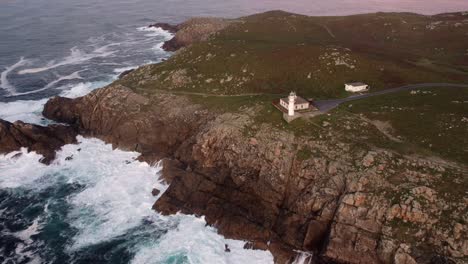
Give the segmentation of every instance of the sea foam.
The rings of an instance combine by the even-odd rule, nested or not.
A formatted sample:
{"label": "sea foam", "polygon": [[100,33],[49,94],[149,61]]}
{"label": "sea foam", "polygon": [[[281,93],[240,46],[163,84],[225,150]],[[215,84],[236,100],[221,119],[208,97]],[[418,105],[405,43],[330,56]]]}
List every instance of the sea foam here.
{"label": "sea foam", "polygon": [[[245,242],[235,240],[227,239],[217,233],[215,228],[206,226],[205,218],[198,218],[194,216],[178,214],[172,217],[177,219],[178,223],[177,227],[170,230],[157,241],[138,250],[132,262],[133,264],[168,263],[205,263],[234,264],[258,264],[273,263],[273,257],[269,252],[258,250],[248,250],[243,248]],[[225,252],[225,245],[229,246],[231,252]]]}
{"label": "sea foam", "polygon": [[[179,259],[186,263],[273,263],[273,257],[269,252],[243,249],[244,242],[226,239],[217,233],[216,229],[206,226],[205,220],[194,216],[178,214],[171,216],[164,216],[150,209],[157,198],[150,195],[153,188],[160,190],[160,197],[168,186],[159,180],[161,167],[155,167],[135,160],[139,153],[117,150],[97,139],[87,139],[79,136],[77,145],[65,145],[57,154],[57,158],[49,167],[39,162],[41,156],[25,149],[0,156],[0,188],[6,190],[21,190],[42,195],[52,190],[61,190],[67,186],[80,186],[65,194],[65,198],[50,196],[41,214],[25,228],[12,234],[24,242],[17,244],[16,253],[33,263],[45,262],[38,255],[37,243],[48,246],[35,240],[40,239],[43,226],[47,226],[51,215],[62,215],[54,205],[49,208],[48,204],[66,203],[64,220],[73,231],[60,231],[64,236],[72,235],[67,240],[65,255],[78,256],[83,250],[117,240],[124,241],[121,246],[132,255],[132,263],[158,263]],[[50,122],[42,117],[41,112],[48,98],[38,100],[28,100],[0,103],[0,117],[12,122],[17,120],[44,125]],[[92,53],[86,53],[77,48],[73,48],[69,56],[57,62],[51,61],[42,67],[23,69],[19,74],[31,74],[46,71],[70,64],[81,64],[100,56],[109,56],[113,54],[111,48],[118,45],[109,44],[103,46],[96,45]],[[85,82],[56,87],[66,80],[81,79],[80,70],[67,75],[61,75],[41,89],[55,88],[61,90],[61,96],[73,98],[82,96],[97,88],[104,86],[111,81]],[[147,38],[142,41],[152,38],[154,42],[171,38],[172,34],[161,29],[144,27],[139,29]],[[28,64],[28,60],[22,59],[17,63],[9,67],[2,74],[2,86],[10,88],[9,92],[16,93],[16,89],[7,81],[6,76],[19,68]],[[115,79],[122,70],[131,69],[126,65],[138,65],[136,61],[125,61],[125,64],[118,64],[111,79]],[[155,48],[161,58],[170,55],[160,50],[160,44]],[[231,253],[224,252],[224,244],[230,245]]]}
{"label": "sea foam", "polygon": [[[42,116],[42,111],[48,98],[38,100],[20,100],[9,102],[0,102],[0,118],[10,122],[14,122],[18,120],[28,123],[43,125],[51,124],[51,121],[46,119]],[[110,81],[98,81],[96,82],[86,82],[58,87],[62,91],[59,95],[63,97],[71,98],[75,98],[83,96],[96,89],[104,86],[110,83]]]}
{"label": "sea foam", "polygon": [[[29,189],[35,191],[48,189],[65,184],[77,184],[84,187],[81,191],[69,194],[67,199],[68,211],[65,221],[77,231],[73,237],[72,242],[67,248],[68,254],[74,254],[84,248],[124,237],[128,238],[128,249],[134,256],[131,263],[163,263],[178,258],[190,263],[272,263],[273,259],[269,251],[249,250],[243,248],[244,242],[227,239],[217,233],[215,228],[206,226],[205,220],[194,216],[178,214],[171,216],[163,216],[151,209],[156,198],[151,195],[151,191],[154,187],[164,193],[167,187],[160,179],[160,167],[137,161],[138,153],[113,149],[112,146],[97,139],[87,139],[79,136],[77,145],[65,145],[57,154],[57,159],[48,167],[37,162],[40,156],[32,152],[28,153],[24,150],[6,155],[0,157],[0,168],[2,172],[0,179],[0,187]],[[27,241],[32,233],[40,232],[41,220],[37,220],[30,226],[17,234]],[[224,252],[224,244],[229,244],[231,252]],[[46,207],[43,214],[51,214],[50,209]]]}
{"label": "sea foam", "polygon": [[16,90],[15,86],[10,83],[8,79],[8,76],[11,72],[20,67],[26,65],[30,63],[30,61],[21,57],[19,61],[12,65],[6,68],[0,75],[0,88],[2,88],[6,90],[9,94],[16,92]]}
{"label": "sea foam", "polygon": [[49,61],[45,66],[20,70],[18,73],[21,74],[30,74],[43,72],[52,69],[67,65],[81,64],[94,58],[101,57],[106,57],[112,55],[117,51],[109,50],[108,48],[113,45],[109,44],[104,46],[99,47],[88,53],[81,50],[77,47],[70,48],[70,54],[58,62],[53,61]]}
{"label": "sea foam", "polygon": [[174,34],[159,27],[140,27],[136,29],[143,32],[150,32],[147,34],[145,34],[145,36],[150,37],[163,37],[165,41],[170,40],[174,35]]}

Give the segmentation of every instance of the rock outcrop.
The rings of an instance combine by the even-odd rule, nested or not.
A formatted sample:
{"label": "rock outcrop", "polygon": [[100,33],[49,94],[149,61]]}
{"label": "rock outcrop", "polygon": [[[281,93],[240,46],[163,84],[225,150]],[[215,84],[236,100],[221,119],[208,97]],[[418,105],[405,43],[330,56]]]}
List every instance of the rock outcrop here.
{"label": "rock outcrop", "polygon": [[253,136],[246,136],[245,126],[251,127],[253,120],[249,114],[250,109],[236,113],[214,114],[190,102],[186,97],[159,93],[140,95],[121,85],[114,85],[95,91],[84,97],[72,100],[58,97],[51,99],[45,106],[44,115],[51,119],[70,124],[83,134],[103,139],[117,147],[141,152],[143,160],[154,162],[165,156],[163,176],[171,185],[154,205],[154,209],[166,214],[179,212],[205,215],[208,223],[217,227],[222,234],[232,238],[248,240],[246,248],[269,249],[274,255],[277,263],[287,263],[295,257],[295,250],[313,252],[318,261],[333,263],[439,263],[433,261],[443,259],[462,264],[468,256],[466,216],[467,204],[462,191],[439,196],[438,188],[463,181],[466,169],[443,162],[408,156],[347,141],[331,128],[321,132],[323,136],[312,138],[302,136],[264,124],[256,126]]}
{"label": "rock outcrop", "polygon": [[220,18],[193,18],[181,24],[176,26],[172,26],[165,24],[154,24],[157,26],[170,31],[171,32],[175,32],[175,36],[170,40],[164,43],[162,48],[167,51],[175,51],[181,48],[189,45],[194,43],[206,40],[213,34],[223,29],[234,21]]}
{"label": "rock outcrop", "polygon": [[76,143],[77,132],[72,127],[61,125],[50,125],[47,127],[36,125],[28,124],[18,121],[12,123],[0,119],[0,153],[6,153],[18,150],[23,147],[27,148],[30,151],[35,151],[45,157],[40,161],[47,164],[55,158],[55,152],[66,144]]}
{"label": "rock outcrop", "polygon": [[172,156],[178,147],[183,144],[204,121],[207,117],[206,111],[201,110],[196,106],[189,106],[187,100],[183,98],[167,95],[148,98],[142,96],[125,87],[119,85],[96,90],[84,97],[73,100],[61,97],[55,97],[49,100],[44,108],[43,115],[48,118],[72,125],[83,135],[96,137],[112,143],[115,147],[140,152],[146,160],[157,160],[163,157]]}
{"label": "rock outcrop", "polygon": [[150,29],[151,27],[156,28],[160,28],[167,31],[171,33],[175,33],[179,30],[179,26],[178,25],[174,25],[167,23],[157,23],[149,25]]}

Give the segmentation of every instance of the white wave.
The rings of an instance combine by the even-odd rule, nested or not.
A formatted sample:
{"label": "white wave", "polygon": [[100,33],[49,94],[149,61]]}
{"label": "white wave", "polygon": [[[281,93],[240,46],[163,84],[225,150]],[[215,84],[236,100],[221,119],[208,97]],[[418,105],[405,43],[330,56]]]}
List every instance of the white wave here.
{"label": "white wave", "polygon": [[0,88],[2,88],[8,91],[10,94],[15,92],[16,90],[16,88],[9,82],[8,77],[8,76],[11,72],[19,67],[26,65],[30,63],[30,61],[21,57],[19,61],[9,67],[6,68],[0,75]]}
{"label": "white wave", "polygon": [[[39,155],[22,150],[23,156],[13,158],[14,153],[0,157],[0,168],[2,172],[0,179],[0,187],[18,187],[39,190],[58,184],[79,184],[85,186],[84,190],[67,198],[70,207],[66,220],[68,224],[75,228],[79,232],[72,238],[73,242],[67,249],[70,254],[84,247],[106,242],[125,234],[133,235],[143,232],[147,232],[144,238],[130,242],[131,250],[135,255],[132,263],[159,263],[173,256],[183,256],[195,263],[274,263],[270,252],[243,249],[244,242],[227,239],[216,233],[216,229],[206,226],[205,219],[186,215],[162,216],[151,209],[156,198],[151,195],[151,191],[154,187],[163,193],[168,187],[159,180],[160,168],[135,160],[139,153],[114,150],[112,146],[97,139],[88,139],[78,136],[78,145],[66,145],[57,154],[57,159],[48,167],[37,162]],[[168,230],[166,234],[157,239],[157,232]],[[231,253],[224,252],[224,244],[230,245]],[[35,230],[32,226],[29,231],[23,233],[25,238]],[[139,231],[143,224],[145,227],[144,231]]]}
{"label": "white wave", "polygon": [[[28,123],[43,125],[50,123],[50,122],[42,116],[42,111],[46,102],[49,98],[45,98],[40,100],[21,100],[10,102],[0,102],[0,118],[10,122],[14,122],[18,120]],[[60,94],[60,96],[70,98],[75,98],[83,96],[96,89],[104,86],[110,83],[110,81],[99,81],[97,82],[92,82],[80,83],[72,85],[67,85],[63,87],[58,87],[63,90]]]}
{"label": "white wave", "polygon": [[313,262],[313,254],[308,252],[298,251],[296,252],[298,253],[295,258],[291,264],[312,264]]}
{"label": "white wave", "polygon": [[87,53],[82,51],[76,47],[70,48],[70,55],[66,57],[60,62],[51,61],[43,67],[39,67],[35,68],[25,69],[18,72],[20,74],[28,74],[37,73],[41,72],[60,67],[60,66],[81,64],[82,63],[90,60],[94,58],[103,57],[107,57],[115,53],[117,51],[112,51],[107,49],[113,44],[109,44],[99,48],[96,48],[93,52]]}
{"label": "white wave", "polygon": [[25,245],[21,243],[20,243],[16,246],[15,251],[15,259],[11,259],[9,260],[8,258],[1,264],[6,263],[19,263],[36,264],[40,264],[45,262],[37,255],[33,252],[28,249],[27,245]]}
{"label": "white wave", "polygon": [[25,243],[29,245],[30,244],[33,242],[32,237],[34,235],[38,234],[42,227],[42,226],[39,222],[40,218],[36,218],[31,225],[27,228],[21,231],[15,232],[14,235]]}
{"label": "white wave", "polygon": [[[63,147],[62,151],[57,153],[57,160],[53,165],[61,168],[62,173],[66,173],[70,181],[86,185],[86,189],[69,200],[72,209],[68,216],[70,224],[79,230],[70,249],[72,250],[102,242],[123,234],[127,231],[140,225],[142,220],[155,214],[151,208],[154,201],[151,191],[154,187],[163,191],[167,187],[158,181],[160,168],[151,166],[146,163],[135,161],[140,153],[114,150],[111,145],[105,144],[101,141],[96,139],[85,139],[79,136],[80,145],[68,145]],[[73,154],[71,162],[65,160]],[[82,149],[79,153],[78,148]]]}
{"label": "white wave", "polygon": [[61,93],[60,96],[70,98],[75,98],[83,96],[87,94],[93,90],[108,84],[108,82],[98,82],[90,83],[92,82],[89,82],[85,83],[81,83],[74,85],[66,87]]}
{"label": "white wave", "polygon": [[174,35],[174,34],[170,32],[159,27],[151,27],[145,26],[147,27],[141,27],[137,28],[138,31],[147,32],[151,32],[147,34],[144,35],[147,37],[164,37],[162,38],[166,41],[171,39]]}
{"label": "white wave", "polygon": [[[227,239],[217,233],[215,228],[207,227],[204,218],[199,218],[192,216],[178,214],[172,218],[178,218],[179,222],[178,226],[164,235],[156,242],[139,249],[132,261],[133,264],[168,263],[208,263],[231,264],[258,264],[273,263],[273,257],[269,252],[258,250],[249,250],[242,248],[246,242]],[[225,243],[229,246],[230,252],[225,252]],[[186,258],[186,262],[181,260]]]}
{"label": "white wave", "polygon": [[109,51],[109,47],[118,46],[122,45],[120,44],[122,43],[112,43],[99,47],[97,47],[93,52],[93,53],[102,54],[106,54],[111,51]]}
{"label": "white wave", "polygon": [[42,116],[42,111],[47,99],[42,99],[40,100],[21,100],[10,102],[0,102],[0,118],[10,122],[14,122],[18,120],[29,123],[38,124],[44,124],[44,120]]}
{"label": "white wave", "polygon": [[131,70],[138,68],[138,66],[127,66],[129,67],[125,67],[117,68],[113,70],[115,72],[113,73],[120,74],[126,71]]}
{"label": "white wave", "polygon": [[38,162],[42,157],[42,156],[33,152],[29,152],[23,147],[21,150],[9,153],[5,155],[0,155],[0,169],[1,173],[0,182],[0,187],[3,188],[31,187],[38,180],[46,175],[49,169],[46,165]]}
{"label": "white wave", "polygon": [[[36,250],[30,248],[29,246],[33,244],[32,236],[39,234],[42,228],[42,224],[40,222],[40,217],[37,217],[30,226],[23,230],[13,233],[13,235],[22,241],[16,245],[15,252],[17,260],[11,263],[20,263],[37,264],[44,263],[42,259],[36,254]],[[9,262],[4,262],[7,263]]]}
{"label": "white wave", "polygon": [[163,48],[162,48],[164,44],[163,42],[161,43],[159,43],[152,48],[154,50],[155,50],[159,52],[165,52]]}
{"label": "white wave", "polygon": [[79,70],[81,71],[77,71],[65,76],[57,76],[59,77],[55,80],[49,83],[45,86],[42,88],[30,91],[18,93],[13,93],[6,97],[9,97],[25,95],[37,93],[42,91],[47,90],[53,87],[60,82],[66,80],[82,79],[82,77],[78,74],[84,70]]}

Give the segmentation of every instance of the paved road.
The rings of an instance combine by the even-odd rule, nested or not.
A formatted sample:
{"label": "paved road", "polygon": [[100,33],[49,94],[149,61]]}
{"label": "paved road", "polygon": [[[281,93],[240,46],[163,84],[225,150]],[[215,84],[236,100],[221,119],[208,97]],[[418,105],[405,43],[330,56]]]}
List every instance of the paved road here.
{"label": "paved road", "polygon": [[403,91],[409,91],[419,89],[424,89],[437,87],[458,88],[456,87],[468,88],[468,84],[461,84],[439,83],[423,83],[421,84],[416,84],[403,86],[384,90],[370,93],[355,95],[345,98],[338,99],[320,100],[315,101],[314,104],[321,112],[327,112],[339,106],[340,104],[361,99],[380,95],[392,93]]}

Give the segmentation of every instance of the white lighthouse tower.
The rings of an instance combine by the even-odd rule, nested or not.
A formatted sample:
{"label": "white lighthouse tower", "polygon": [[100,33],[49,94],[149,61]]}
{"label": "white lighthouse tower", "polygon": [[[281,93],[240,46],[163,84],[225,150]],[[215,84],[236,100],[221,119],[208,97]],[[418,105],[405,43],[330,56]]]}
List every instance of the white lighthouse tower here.
{"label": "white lighthouse tower", "polygon": [[294,116],[295,109],[295,105],[296,97],[297,97],[295,92],[291,92],[288,98],[288,115],[290,116]]}

